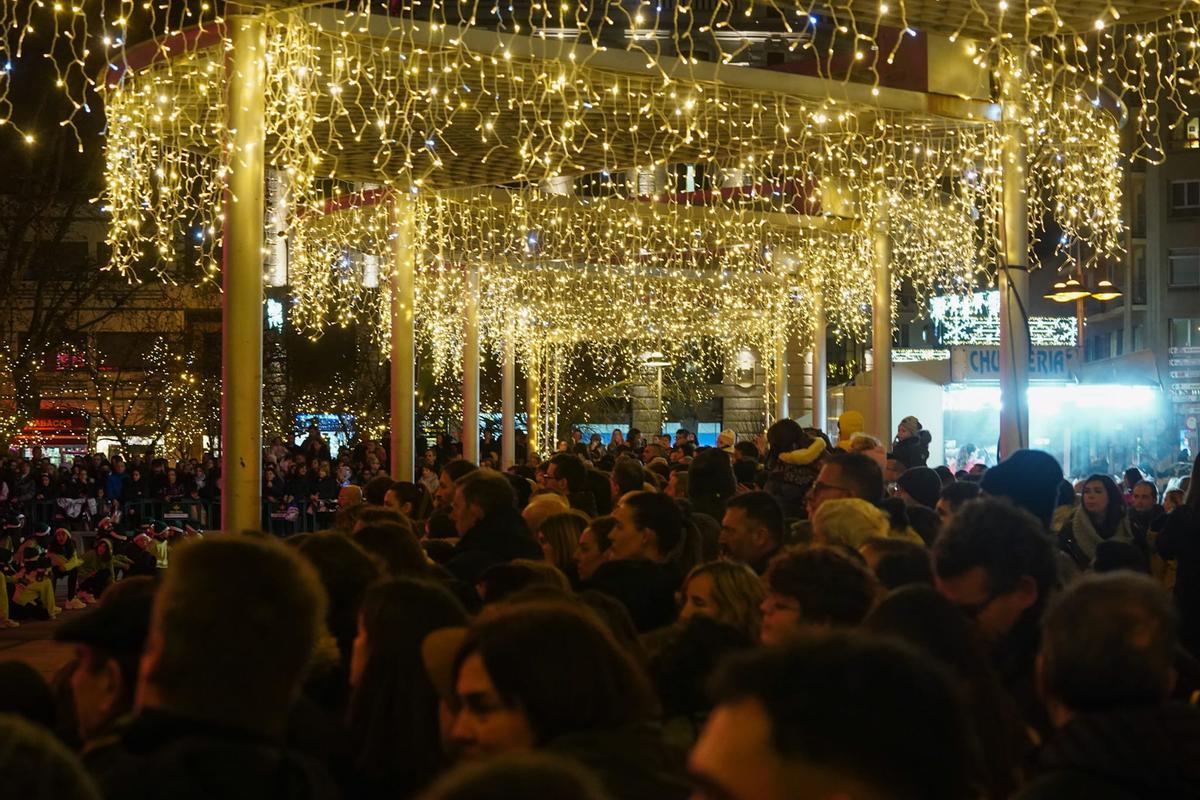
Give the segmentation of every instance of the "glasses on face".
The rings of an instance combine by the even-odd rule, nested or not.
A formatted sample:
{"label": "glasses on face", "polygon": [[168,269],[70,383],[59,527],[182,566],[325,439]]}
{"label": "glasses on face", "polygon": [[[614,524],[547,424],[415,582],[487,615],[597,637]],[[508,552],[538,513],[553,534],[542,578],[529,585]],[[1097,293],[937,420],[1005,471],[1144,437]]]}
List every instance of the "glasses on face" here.
{"label": "glasses on face", "polygon": [[834,491],[846,493],[850,493],[851,489],[850,488],[827,483],[818,480],[813,483],[811,491],[815,493],[825,491]]}

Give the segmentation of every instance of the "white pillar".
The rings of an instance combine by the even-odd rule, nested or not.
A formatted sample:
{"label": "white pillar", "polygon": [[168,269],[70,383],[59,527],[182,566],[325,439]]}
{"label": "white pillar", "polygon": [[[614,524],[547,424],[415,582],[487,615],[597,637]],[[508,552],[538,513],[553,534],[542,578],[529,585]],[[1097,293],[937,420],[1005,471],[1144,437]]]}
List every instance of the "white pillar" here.
{"label": "white pillar", "polygon": [[828,425],[827,414],[827,334],[823,300],[819,295],[815,298],[814,309],[813,339],[811,355],[812,425],[824,431]]}
{"label": "white pillar", "polygon": [[223,263],[223,353],[221,501],[223,530],[235,532],[261,528],[262,445],[261,440],[263,335],[264,131],[266,28],[263,17],[232,15],[228,19],[231,42],[226,74],[227,124],[232,146],[227,157],[230,172],[224,196]]}
{"label": "white pillar", "polygon": [[515,451],[516,376],[515,345],[511,332],[506,338],[504,345],[504,353],[502,383],[502,417],[501,468],[507,469],[515,464]]}
{"label": "white pillar", "polygon": [[391,475],[394,480],[413,481],[415,469],[415,358],[414,309],[416,254],[413,237],[414,214],[413,203],[409,195],[403,192],[393,200],[393,223],[395,235],[393,242],[393,260],[390,279],[391,297],[391,356],[390,371],[391,381],[390,418]]}
{"label": "white pillar", "polygon": [[1013,98],[1019,97],[1019,83],[1025,79],[1020,71],[1005,75],[1005,143],[1003,152],[1004,260],[999,271],[1000,321],[1000,341],[999,345],[1001,405],[999,457],[1004,458],[1016,450],[1028,446],[1028,372],[1029,350],[1028,303],[1029,299],[1027,201],[1026,195],[1027,145],[1021,104]]}
{"label": "white pillar", "polygon": [[774,411],[775,421],[786,419],[790,417],[788,385],[788,359],[786,339],[781,339],[776,345],[774,360],[775,405]]}
{"label": "white pillar", "polygon": [[873,378],[873,406],[876,431],[887,448],[894,437],[892,422],[892,284],[891,262],[892,252],[889,224],[887,218],[886,199],[881,197],[874,236],[875,259],[876,263],[872,321]]}
{"label": "white pillar", "polygon": [[540,383],[541,364],[539,348],[532,347],[529,351],[529,360],[526,366],[527,372],[527,399],[526,403],[527,425],[526,437],[528,454],[541,454],[540,417],[541,406]]}
{"label": "white pillar", "polygon": [[463,458],[474,463],[479,462],[479,398],[480,348],[479,313],[479,276],[477,267],[467,267],[464,299],[464,332],[462,362],[463,366],[463,400],[462,405],[463,417],[462,440]]}

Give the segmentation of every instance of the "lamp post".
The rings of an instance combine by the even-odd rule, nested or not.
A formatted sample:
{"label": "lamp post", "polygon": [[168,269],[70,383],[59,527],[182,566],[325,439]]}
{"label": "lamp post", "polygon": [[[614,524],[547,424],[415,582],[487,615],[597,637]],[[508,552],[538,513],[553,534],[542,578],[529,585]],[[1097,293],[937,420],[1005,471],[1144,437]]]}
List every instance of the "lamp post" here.
{"label": "lamp post", "polygon": [[1094,290],[1087,288],[1079,278],[1082,277],[1080,269],[1079,277],[1072,277],[1064,281],[1056,282],[1051,293],[1045,294],[1044,298],[1059,303],[1075,303],[1077,330],[1077,349],[1078,361],[1081,365],[1083,360],[1085,309],[1085,300],[1089,298],[1104,302],[1119,298],[1123,294],[1109,279],[1103,279],[1097,282]]}
{"label": "lamp post", "polygon": [[662,428],[665,418],[663,407],[663,368],[671,366],[671,362],[667,360],[662,352],[656,351],[642,353],[640,357],[644,368],[656,368],[656,387],[657,406],[659,418],[659,432],[663,433]]}

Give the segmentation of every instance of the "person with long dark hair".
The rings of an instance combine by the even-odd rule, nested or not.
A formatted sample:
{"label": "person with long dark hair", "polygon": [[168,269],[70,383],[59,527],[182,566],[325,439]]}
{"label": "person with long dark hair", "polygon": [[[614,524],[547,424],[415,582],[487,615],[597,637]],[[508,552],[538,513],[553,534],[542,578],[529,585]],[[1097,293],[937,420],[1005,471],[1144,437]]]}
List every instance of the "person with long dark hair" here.
{"label": "person with long dark hair", "polygon": [[1200,654],[1200,454],[1193,464],[1187,493],[1182,504],[1170,513],[1163,528],[1156,541],[1157,553],[1165,560],[1174,560],[1177,566],[1174,594],[1180,617],[1180,641],[1194,655]]}
{"label": "person with long dark hair", "polygon": [[475,761],[506,752],[537,750],[564,756],[593,769],[611,796],[629,800],[685,798],[689,792],[654,722],[658,705],[648,678],[593,615],[565,605],[529,603],[477,624],[466,637],[454,660],[452,676],[459,708],[450,733],[464,758]]}
{"label": "person with long dark hair", "polygon": [[351,693],[346,720],[355,757],[353,782],[360,796],[409,797],[424,788],[448,763],[440,744],[438,695],[423,666],[420,648],[426,636],[439,629],[466,625],[467,615],[459,601],[442,586],[422,580],[403,578],[378,583],[365,594],[359,615],[350,668]]}
{"label": "person with long dark hair", "polygon": [[1110,476],[1094,473],[1084,481],[1081,504],[1059,533],[1059,543],[1061,548],[1070,555],[1081,568],[1088,568],[1095,559],[1097,545],[1105,541],[1135,542],[1127,516],[1127,507],[1121,491]]}

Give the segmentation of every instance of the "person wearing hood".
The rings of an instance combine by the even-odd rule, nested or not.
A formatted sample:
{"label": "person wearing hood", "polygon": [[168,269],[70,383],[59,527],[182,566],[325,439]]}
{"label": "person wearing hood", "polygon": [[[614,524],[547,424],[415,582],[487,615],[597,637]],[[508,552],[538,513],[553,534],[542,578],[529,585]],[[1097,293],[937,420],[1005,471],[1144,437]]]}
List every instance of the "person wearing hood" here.
{"label": "person wearing hood", "polygon": [[515,507],[515,495],[511,485],[501,473],[488,469],[477,469],[456,481],[450,514],[460,538],[444,566],[456,577],[473,586],[487,567],[517,558],[542,559],[541,549],[529,533],[527,526]]}
{"label": "person wearing hood", "polygon": [[929,447],[932,440],[931,435],[921,424],[915,416],[906,416],[900,421],[889,458],[893,458],[903,464],[905,468],[922,467],[926,466],[929,456]]}
{"label": "person wearing hood", "polygon": [[836,443],[836,449],[848,452],[852,449],[851,442],[854,436],[865,431],[865,420],[861,412],[852,409],[844,412],[838,417],[838,439]]}
{"label": "person wearing hood", "polygon": [[807,516],[805,500],[820,471],[820,460],[827,448],[822,438],[810,436],[795,420],[785,418],[775,422],[767,432],[768,452],[765,466],[767,478],[763,489],[780,501],[787,519],[803,519]]}
{"label": "person wearing hood", "polygon": [[1087,478],[1083,486],[1081,503],[1068,523],[1059,531],[1059,545],[1075,562],[1080,569],[1087,569],[1095,559],[1097,545],[1105,541],[1118,541],[1132,544],[1135,540],[1130,526],[1125,501],[1115,482],[1107,475],[1094,474]]}
{"label": "person wearing hood", "polygon": [[1036,757],[1037,776],[1015,799],[1024,800],[1077,797],[1129,800],[1137,798],[1195,798],[1200,784],[1200,710],[1169,701],[1175,681],[1174,655],[1178,640],[1176,618],[1169,595],[1149,577],[1120,572],[1086,576],[1071,585],[1051,603],[1044,617],[1042,644],[1038,658],[1038,684],[1054,730]]}

